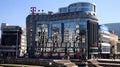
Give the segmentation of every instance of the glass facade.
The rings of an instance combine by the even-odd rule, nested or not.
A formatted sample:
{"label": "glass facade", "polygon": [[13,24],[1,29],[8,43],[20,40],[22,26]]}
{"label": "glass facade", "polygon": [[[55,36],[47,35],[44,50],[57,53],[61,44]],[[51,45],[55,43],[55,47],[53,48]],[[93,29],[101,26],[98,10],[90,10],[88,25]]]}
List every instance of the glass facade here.
{"label": "glass facade", "polygon": [[110,53],[110,48],[112,47],[108,46],[102,46],[101,49],[102,50],[101,53]]}
{"label": "glass facade", "polygon": [[120,40],[120,30],[119,32],[120,27],[120,23],[111,23],[107,24],[103,24],[109,28],[109,31],[113,31],[112,30],[114,31],[114,34],[118,35],[118,36]]}
{"label": "glass facade", "polygon": [[[19,57],[19,48],[21,45],[21,36],[22,32],[21,27],[17,26],[5,26],[4,28],[3,26],[1,39],[0,52],[1,52],[0,55],[1,58],[5,58],[9,57],[13,58],[17,57],[15,58]],[[1,55],[2,55],[2,56],[1,57]]]}
{"label": "glass facade", "polygon": [[89,3],[81,3],[79,4],[78,2],[77,4],[73,4],[69,5],[69,10],[70,12],[79,11],[91,11],[91,8]]}
{"label": "glass facade", "polygon": [[[94,15],[89,15],[86,11],[91,12],[91,5],[93,4],[87,3],[78,3],[74,4],[75,3],[69,5],[69,6],[62,9],[62,8],[59,9],[59,13],[48,14],[44,14],[30,15],[26,18],[29,20],[25,23],[27,23],[27,31],[31,33],[34,37],[32,37],[33,39],[33,43],[31,43],[36,45],[28,45],[28,52],[30,56],[28,57],[40,57],[44,55],[45,56],[50,53],[55,56],[59,55],[56,53],[60,53],[64,58],[64,55],[69,54],[71,59],[72,58],[73,58],[75,54],[81,53],[78,55],[83,56],[88,56],[89,51],[87,50],[91,49],[87,47],[91,47],[92,44],[96,44],[97,45],[97,26],[97,17]],[[30,44],[29,42],[31,37],[32,36],[28,35],[27,38],[28,39],[27,43]],[[30,23],[32,25],[34,25],[32,29],[33,31],[30,31],[28,30],[32,28],[29,27]],[[90,40],[92,38],[91,43],[88,39],[88,36]],[[32,19],[35,22],[29,23],[30,22],[31,22]],[[76,12],[74,9],[75,7],[77,10]],[[34,38],[35,36],[35,44],[34,42]],[[90,20],[92,21],[90,21],[88,25],[88,22]],[[91,24],[91,22],[93,26],[90,26]],[[81,11],[81,9],[84,10],[84,11]],[[35,17],[33,18],[31,19],[31,17]],[[92,30],[92,34],[91,31],[89,30]],[[92,50],[95,51],[97,50]],[[90,27],[90,29],[88,28]],[[95,47],[97,47],[96,45]]]}
{"label": "glass facade", "polygon": [[59,12],[63,13],[66,12],[70,12],[81,11],[85,11],[96,12],[96,5],[94,4],[89,3],[85,2],[79,2],[71,4],[67,7],[64,7],[59,9]]}
{"label": "glass facade", "polygon": [[62,7],[64,8],[59,8],[59,12],[61,13],[68,12],[68,8],[66,7]]}
{"label": "glass facade", "polygon": [[21,29],[12,29],[8,28],[10,29],[3,29],[2,31],[2,35],[1,44],[5,46],[16,46],[17,42],[19,46],[20,42],[21,36]]}
{"label": "glass facade", "polygon": [[87,28],[87,20],[89,19],[85,18],[81,19],[83,18],[76,19],[78,18],[74,19],[64,20],[62,20],[47,22],[49,21],[45,22],[37,22],[36,29],[37,30],[36,33],[36,42],[35,55],[38,55],[39,57],[40,52],[65,52],[63,53],[68,52],[70,52],[72,54],[81,50],[82,50],[82,47],[87,48],[85,47],[86,43],[86,38],[84,37],[87,37],[85,33],[81,34],[83,30],[86,30]]}
{"label": "glass facade", "polygon": [[107,26],[103,25],[99,25],[99,30],[100,30],[108,31],[109,33],[109,30]]}

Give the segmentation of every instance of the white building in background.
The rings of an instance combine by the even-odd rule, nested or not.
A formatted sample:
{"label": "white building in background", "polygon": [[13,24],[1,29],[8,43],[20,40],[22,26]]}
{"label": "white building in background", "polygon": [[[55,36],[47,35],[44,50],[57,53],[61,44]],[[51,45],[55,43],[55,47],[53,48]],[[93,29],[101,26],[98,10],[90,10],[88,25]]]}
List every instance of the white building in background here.
{"label": "white building in background", "polygon": [[27,48],[26,41],[26,30],[27,29],[23,28],[22,29],[21,41],[20,54],[20,56],[24,56],[26,53]]}
{"label": "white building in background", "polygon": [[119,56],[120,52],[119,49],[120,51],[120,42],[118,40],[118,35],[114,34],[114,32],[109,30],[112,30],[110,29],[106,26],[102,25],[98,28],[100,28],[99,31],[100,36],[99,41],[101,50],[100,53],[102,54],[99,54],[103,57],[101,58],[111,58],[115,57],[116,58],[120,58]]}
{"label": "white building in background", "polygon": [[110,35],[110,39],[111,43],[110,41],[111,45],[111,56],[116,55],[113,57],[118,58],[119,58],[120,50],[119,52],[120,48],[119,50],[120,44],[120,42],[118,40],[118,36],[115,34],[111,33]]}
{"label": "white building in background", "polygon": [[109,31],[107,27],[103,25],[100,25],[99,28],[99,45],[101,58],[109,58],[110,57],[111,49],[110,39],[110,35]]}

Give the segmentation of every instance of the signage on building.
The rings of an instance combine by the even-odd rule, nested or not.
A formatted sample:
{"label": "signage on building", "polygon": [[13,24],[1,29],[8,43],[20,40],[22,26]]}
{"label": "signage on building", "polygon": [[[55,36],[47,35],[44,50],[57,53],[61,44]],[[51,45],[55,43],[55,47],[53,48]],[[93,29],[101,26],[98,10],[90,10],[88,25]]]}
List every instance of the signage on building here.
{"label": "signage on building", "polygon": [[36,11],[36,7],[32,7],[30,8],[32,13],[33,15]]}

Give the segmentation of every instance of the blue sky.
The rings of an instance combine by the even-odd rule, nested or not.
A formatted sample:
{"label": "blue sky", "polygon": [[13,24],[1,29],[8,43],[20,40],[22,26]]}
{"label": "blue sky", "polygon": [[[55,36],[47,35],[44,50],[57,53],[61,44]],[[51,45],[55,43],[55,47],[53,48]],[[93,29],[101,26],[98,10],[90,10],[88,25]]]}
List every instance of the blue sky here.
{"label": "blue sky", "polygon": [[72,3],[77,2],[85,2],[96,3],[97,9],[97,14],[99,19],[99,23],[102,24],[107,23],[111,23],[120,22],[120,0],[0,0],[1,1],[0,4],[0,25],[3,22],[5,22],[9,24],[10,25],[18,25],[24,27],[26,26],[26,21],[25,23],[26,19],[25,21],[27,15],[30,13],[30,7],[34,7],[33,6],[37,7],[37,10],[42,10],[42,9],[46,12],[50,11],[57,12],[59,7],[63,7],[67,6]]}

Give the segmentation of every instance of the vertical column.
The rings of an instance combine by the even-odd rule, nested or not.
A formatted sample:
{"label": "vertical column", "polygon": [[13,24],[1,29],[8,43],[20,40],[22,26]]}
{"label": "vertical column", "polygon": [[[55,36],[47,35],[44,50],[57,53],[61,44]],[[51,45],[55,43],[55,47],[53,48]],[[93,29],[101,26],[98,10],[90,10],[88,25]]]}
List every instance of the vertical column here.
{"label": "vertical column", "polygon": [[61,27],[62,39],[62,44],[64,41],[64,23],[61,23]]}
{"label": "vertical column", "polygon": [[51,23],[49,23],[48,26],[48,38],[52,37],[51,36],[51,29],[52,31],[51,27]]}

